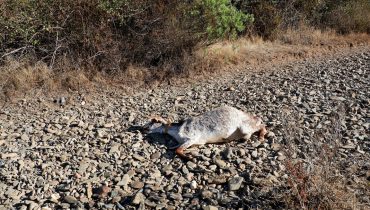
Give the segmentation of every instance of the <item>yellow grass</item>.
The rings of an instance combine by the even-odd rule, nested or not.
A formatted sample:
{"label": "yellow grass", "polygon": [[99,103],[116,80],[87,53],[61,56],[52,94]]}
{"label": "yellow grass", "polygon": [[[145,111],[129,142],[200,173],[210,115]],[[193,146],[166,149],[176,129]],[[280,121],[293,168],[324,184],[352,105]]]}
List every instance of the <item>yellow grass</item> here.
{"label": "yellow grass", "polygon": [[243,37],[233,41],[225,41],[214,44],[206,48],[201,48],[195,53],[196,57],[203,69],[208,69],[219,68],[220,66],[231,65],[250,64],[254,65],[258,64],[285,61],[308,56],[318,56],[340,48],[346,48],[364,44],[369,45],[370,41],[370,36],[367,34],[350,34],[345,36],[341,36],[332,31],[323,32],[319,30],[315,30],[310,28],[302,28],[298,31],[289,30],[283,33],[281,33],[276,41],[265,41],[258,37],[249,38]]}

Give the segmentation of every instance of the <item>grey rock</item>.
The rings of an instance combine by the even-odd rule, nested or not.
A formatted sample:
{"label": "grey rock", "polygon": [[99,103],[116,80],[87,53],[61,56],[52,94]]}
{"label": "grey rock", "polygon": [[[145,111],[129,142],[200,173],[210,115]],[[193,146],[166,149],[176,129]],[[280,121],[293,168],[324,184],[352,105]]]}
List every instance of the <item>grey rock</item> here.
{"label": "grey rock", "polygon": [[179,201],[183,200],[183,198],[181,194],[177,193],[171,193],[169,197],[172,199]]}
{"label": "grey rock", "polygon": [[75,197],[67,195],[67,196],[64,197],[64,201],[67,203],[72,204],[77,204],[78,202],[78,201]]}
{"label": "grey rock", "polygon": [[139,192],[137,192],[132,201],[133,204],[137,205],[144,202],[145,201],[145,197],[143,193]]}
{"label": "grey rock", "polygon": [[210,165],[209,168],[209,170],[214,171],[217,169],[217,165]]}
{"label": "grey rock", "polygon": [[283,154],[279,152],[278,153],[278,158],[276,158],[280,161],[287,159],[285,158],[287,157]]}
{"label": "grey rock", "polygon": [[252,164],[253,162],[250,158],[246,158],[245,161],[248,165]]}
{"label": "grey rock", "polygon": [[189,169],[193,169],[197,168],[197,166],[194,162],[190,161],[187,162],[187,166]]}
{"label": "grey rock", "polygon": [[274,151],[279,151],[281,147],[280,144],[273,143],[271,146],[271,149]]}
{"label": "grey rock", "polygon": [[191,201],[191,206],[195,206],[199,205],[199,198],[193,198]]}
{"label": "grey rock", "polygon": [[268,131],[267,135],[266,133],[266,137],[270,139],[275,137],[277,135],[273,132],[271,131]]}
{"label": "grey rock", "polygon": [[151,159],[155,160],[156,159],[160,158],[161,157],[161,153],[160,152],[156,152],[151,155]]}
{"label": "grey rock", "polygon": [[219,209],[215,206],[207,205],[208,206],[204,206],[203,209],[204,210],[217,210]]}
{"label": "grey rock", "polygon": [[[368,149],[370,145],[367,140],[370,121],[367,116],[369,101],[367,72],[370,55],[367,46],[354,47],[347,52],[339,50],[329,59],[312,59],[276,65],[272,70],[269,66],[265,71],[255,70],[250,67],[241,68],[236,72],[221,75],[195,84],[167,85],[160,84],[147,91],[135,89],[130,94],[107,87],[89,93],[89,98],[84,98],[78,93],[71,92],[70,104],[64,103],[63,107],[50,105],[47,97],[40,94],[35,98],[26,96],[24,100],[0,108],[0,201],[5,209],[50,208],[69,209],[84,208],[109,209],[182,209],[223,208],[234,209],[242,206],[256,208],[245,204],[239,193],[249,197],[263,209],[272,208],[265,199],[268,192],[275,187],[288,185],[289,177],[285,164],[287,148],[292,164],[313,160],[308,170],[315,171],[317,154],[321,154],[324,144],[329,150],[339,146],[336,157],[330,162],[333,169],[328,171],[328,175],[338,177],[346,190],[358,194],[355,206],[363,206],[369,203],[367,188],[362,186],[369,178]],[[172,117],[176,122],[189,116],[195,116],[225,103],[243,109],[262,117],[268,128],[265,143],[233,141],[223,144],[210,144],[188,149],[194,161],[183,161],[166,145],[175,145],[174,140],[166,135],[147,135],[130,127],[147,123],[147,117],[155,114],[167,119]],[[243,177],[248,184],[235,182],[234,191],[228,185],[236,177]],[[106,191],[100,189],[103,184],[112,190],[108,193],[98,193]],[[69,204],[64,198],[67,194],[73,197]],[[130,202],[129,198],[141,197],[137,202]],[[226,87],[234,87],[235,91],[224,91]],[[251,141],[257,141],[258,137],[253,135]],[[341,166],[348,166],[348,170],[341,170]]]}
{"label": "grey rock", "polygon": [[259,141],[254,142],[252,145],[255,149],[256,148],[261,145],[261,142]]}
{"label": "grey rock", "polygon": [[211,150],[207,149],[206,148],[203,152],[206,157],[210,157],[210,156],[212,152]]}
{"label": "grey rock", "polygon": [[113,204],[104,204],[104,208],[107,209],[112,209],[116,206]]}
{"label": "grey rock", "polygon": [[109,151],[109,153],[110,155],[115,154],[115,153],[119,155],[120,154],[120,150],[119,147],[120,149],[120,144],[113,144]]}
{"label": "grey rock", "polygon": [[253,150],[252,155],[251,153],[252,157],[257,158],[258,157],[258,153],[257,150]]}
{"label": "grey rock", "polygon": [[144,157],[140,155],[134,154],[132,157],[136,160],[140,161],[144,161],[146,159]]}
{"label": "grey rock", "polygon": [[190,184],[190,188],[193,190],[197,189],[197,185],[198,186],[196,181],[194,179]]}
{"label": "grey rock", "polygon": [[21,140],[25,141],[29,141],[29,136],[26,134],[22,134],[21,136]]}
{"label": "grey rock", "polygon": [[112,123],[106,123],[106,125],[105,123],[103,127],[108,128],[110,128],[114,127],[114,124]]}
{"label": "grey rock", "polygon": [[187,174],[189,174],[189,172],[188,168],[184,165],[182,168],[182,172],[186,175]]}
{"label": "grey rock", "polygon": [[203,199],[207,199],[212,197],[213,195],[214,194],[210,191],[208,190],[204,190],[201,192],[201,196]]}
{"label": "grey rock", "polygon": [[214,161],[217,166],[222,169],[226,168],[227,167],[227,163],[224,161],[220,159],[215,159],[215,161]]}
{"label": "grey rock", "polygon": [[244,178],[242,177],[233,177],[235,178],[231,178],[228,183],[229,189],[229,190],[234,191],[239,190],[241,186],[243,181],[244,181]]}
{"label": "grey rock", "polygon": [[225,159],[230,160],[231,159],[233,155],[233,151],[232,148],[228,147],[223,151],[223,155]]}
{"label": "grey rock", "polygon": [[135,181],[131,182],[130,186],[135,189],[140,189],[144,187],[144,183],[140,181]]}
{"label": "grey rock", "polygon": [[35,210],[39,208],[39,204],[37,204],[37,203],[32,201],[29,201],[25,203],[28,204],[28,209],[31,210]]}
{"label": "grey rock", "polygon": [[210,177],[208,180],[208,182],[211,184],[223,184],[227,182],[227,177],[224,175],[217,175],[213,177]]}

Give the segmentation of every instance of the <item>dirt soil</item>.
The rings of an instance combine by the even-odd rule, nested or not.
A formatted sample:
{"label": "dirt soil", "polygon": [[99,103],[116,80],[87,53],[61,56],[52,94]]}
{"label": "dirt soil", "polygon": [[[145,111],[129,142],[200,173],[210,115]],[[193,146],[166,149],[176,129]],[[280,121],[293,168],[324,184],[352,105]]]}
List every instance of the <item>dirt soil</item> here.
{"label": "dirt soil", "polygon": [[[5,105],[0,111],[0,209],[189,209],[290,209],[294,207],[298,209],[322,207],[326,208],[370,209],[370,141],[369,137],[370,115],[370,46],[361,46],[316,59],[306,59],[254,69],[248,68],[198,82],[172,86],[168,85],[131,94],[125,94],[116,88],[104,89],[55,97],[39,95],[17,99],[14,103]],[[194,161],[183,161],[169,148],[177,143],[167,135],[146,136],[137,129],[147,121],[150,115],[157,115],[177,121],[226,104],[262,116],[269,132],[266,143],[259,143],[255,135],[249,142],[237,141],[225,144],[194,147],[189,150],[190,155],[196,157]]]}

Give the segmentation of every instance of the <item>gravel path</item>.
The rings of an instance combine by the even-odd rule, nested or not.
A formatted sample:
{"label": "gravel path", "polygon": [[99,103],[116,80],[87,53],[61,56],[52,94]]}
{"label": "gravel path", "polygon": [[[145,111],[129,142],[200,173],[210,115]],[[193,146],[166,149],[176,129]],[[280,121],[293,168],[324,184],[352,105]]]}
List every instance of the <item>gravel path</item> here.
{"label": "gravel path", "polygon": [[[63,107],[46,97],[26,98],[0,111],[0,209],[130,209],[140,208],[173,209],[184,208],[205,209],[246,208],[259,209],[285,208],[284,193],[291,174],[286,167],[291,163],[303,162],[305,167],[316,166],[318,160],[328,159],[320,155],[326,146],[336,152],[331,160],[336,167],[338,176],[345,177],[347,190],[356,195],[359,208],[370,208],[370,145],[369,136],[370,114],[370,49],[365,47],[352,52],[321,60],[296,62],[255,72],[248,70],[199,84],[186,85],[182,87],[168,87],[130,95],[122,95],[116,91],[101,91],[101,93],[69,96]],[[194,162],[181,161],[168,147],[176,144],[170,137],[158,135],[147,137],[135,128],[144,123],[149,115],[157,114],[178,120],[190,115],[194,116],[223,104],[227,104],[262,116],[270,132],[266,143],[260,144],[255,135],[250,142],[237,141],[221,145],[208,145],[192,148],[189,153],[197,158]]]}

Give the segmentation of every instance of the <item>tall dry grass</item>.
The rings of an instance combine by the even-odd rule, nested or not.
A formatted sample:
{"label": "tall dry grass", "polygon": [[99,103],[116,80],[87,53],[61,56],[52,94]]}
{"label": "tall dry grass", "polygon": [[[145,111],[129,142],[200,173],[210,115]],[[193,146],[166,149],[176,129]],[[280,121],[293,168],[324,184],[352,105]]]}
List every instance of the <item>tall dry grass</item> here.
{"label": "tall dry grass", "polygon": [[37,89],[44,93],[60,90],[81,90],[97,86],[113,86],[132,91],[142,88],[174,83],[201,79],[210,75],[217,76],[219,73],[246,66],[254,67],[285,62],[303,58],[324,55],[343,47],[347,48],[370,44],[370,36],[366,34],[357,34],[339,35],[332,31],[323,31],[307,27],[303,27],[298,30],[288,30],[278,36],[277,40],[273,41],[265,40],[260,37],[241,37],[235,40],[220,41],[208,46],[199,45],[192,53],[184,52],[182,56],[163,60],[161,66],[149,67],[132,63],[127,66],[125,71],[101,72],[98,67],[91,65],[85,67],[74,64],[67,60],[63,61],[63,69],[56,71],[48,64],[42,61],[35,62],[25,58],[20,60],[7,57],[0,67],[0,95],[3,100],[8,100],[12,96],[28,92],[33,89]]}
{"label": "tall dry grass", "polygon": [[88,88],[91,88],[91,85],[94,80],[94,76],[89,75],[87,71],[65,71],[57,72],[52,70],[46,63],[38,62],[35,64],[31,64],[26,60],[20,60],[8,59],[4,61],[4,65],[0,65],[0,100],[5,102],[10,101],[17,96],[23,96],[35,91],[44,94],[61,91],[76,91]]}
{"label": "tall dry grass", "polygon": [[362,33],[353,33],[345,35],[340,35],[332,30],[324,31],[305,26],[295,30],[290,29],[281,32],[277,35],[277,39],[273,41],[265,40],[261,37],[242,37],[236,40],[229,40],[216,43],[204,48],[197,49],[194,54],[194,58],[196,62],[195,68],[202,72],[211,72],[226,66],[247,65],[255,65],[284,62],[304,57],[317,56],[329,53],[336,49],[370,44],[370,35]]}
{"label": "tall dry grass", "polygon": [[[333,123],[324,128],[315,130],[315,135],[310,136],[310,141],[303,141],[304,138],[301,130],[304,130],[296,120],[300,118],[296,111],[289,110],[284,112],[282,116],[282,122],[286,129],[285,146],[285,153],[288,157],[285,163],[286,172],[288,173],[287,186],[283,192],[282,198],[287,209],[362,209],[353,190],[350,189],[347,180],[349,178],[348,174],[343,173],[343,161],[340,157],[339,148],[342,138],[343,129],[340,123],[345,115],[343,106],[340,106],[328,119]],[[299,148],[305,151],[305,157],[303,158],[298,156]]]}

